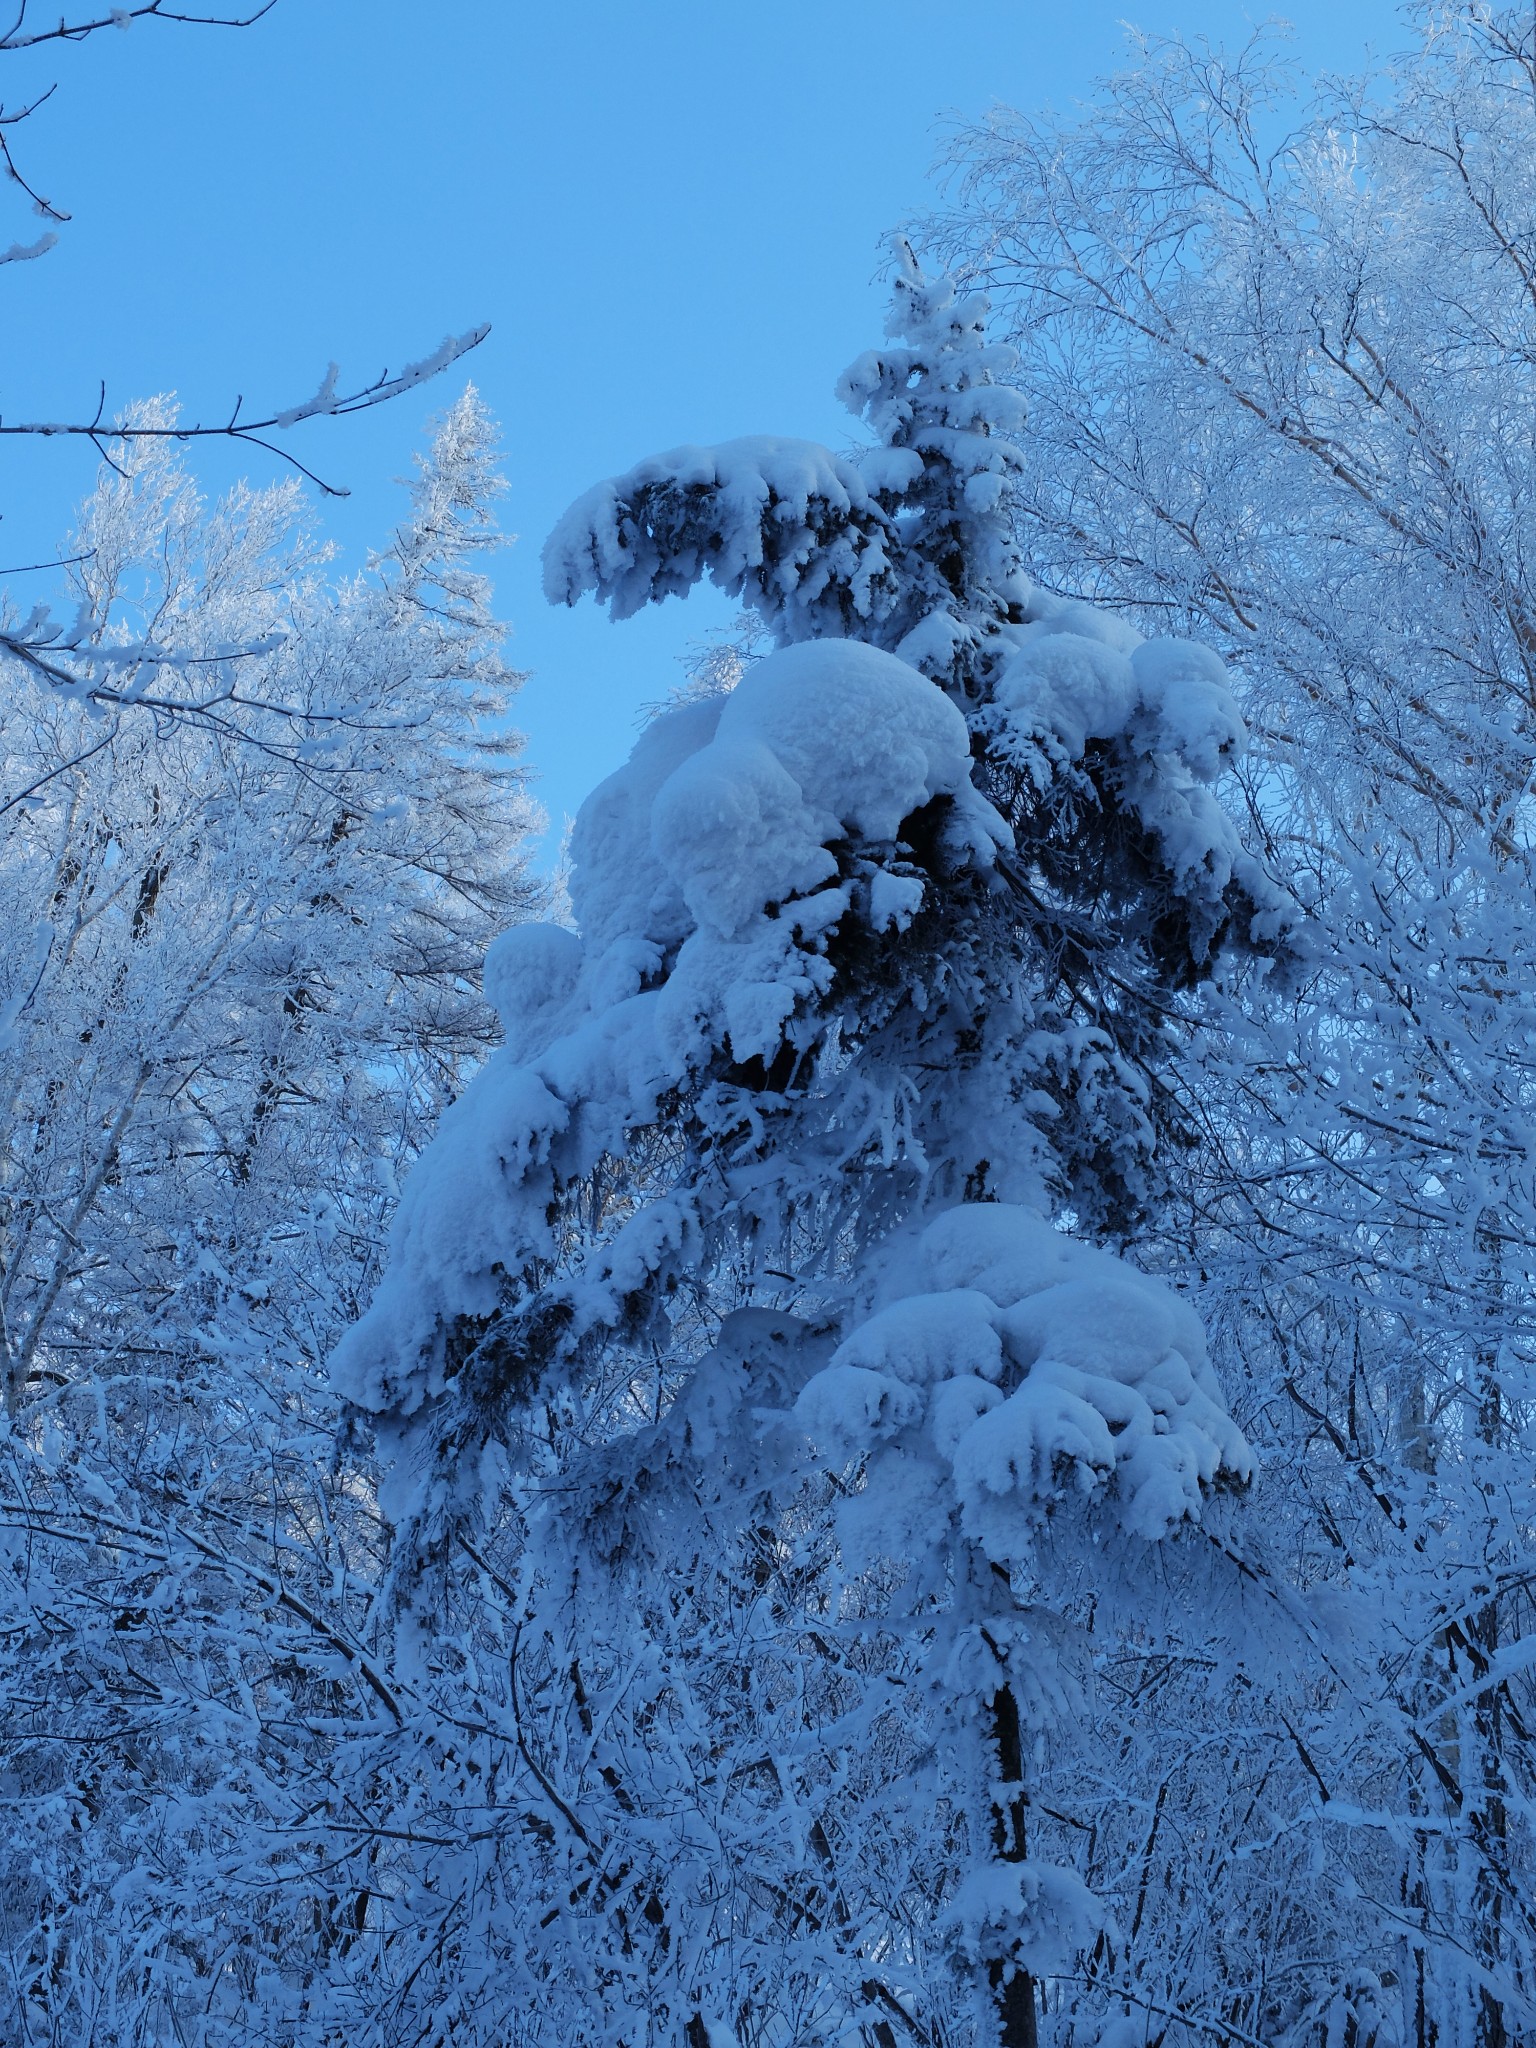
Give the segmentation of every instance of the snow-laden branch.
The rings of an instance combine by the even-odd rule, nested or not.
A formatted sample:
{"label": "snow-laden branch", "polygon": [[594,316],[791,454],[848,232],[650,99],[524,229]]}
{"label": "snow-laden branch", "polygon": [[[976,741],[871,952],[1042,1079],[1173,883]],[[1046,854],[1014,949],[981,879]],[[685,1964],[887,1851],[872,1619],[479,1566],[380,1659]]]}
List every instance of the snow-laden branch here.
{"label": "snow-laden branch", "polygon": [[[137,639],[106,645],[88,636],[99,627],[92,618],[66,631],[55,626],[45,607],[39,605],[19,629],[0,630],[0,655],[8,654],[58,694],[83,704],[99,717],[131,710],[147,713],[163,728],[191,727],[297,768],[307,782],[334,784],[352,772],[349,762],[335,754],[346,735],[402,730],[400,720],[380,719],[349,703],[310,706],[291,702],[263,687],[242,685],[245,664],[265,663],[285,648],[288,636],[281,630],[196,653]],[[51,781],[97,751],[95,746],[50,768],[0,801],[0,817],[37,797]],[[191,677],[199,687],[177,691],[175,682]]]}
{"label": "snow-laden branch", "polygon": [[187,13],[165,6],[162,0],[146,0],[146,4],[108,9],[100,15],[72,22],[61,17],[51,28],[28,29],[29,0],[20,0],[11,28],[0,36],[0,55],[55,42],[79,42],[106,28],[129,29],[135,21],[152,18],[177,24],[237,28],[251,27],[273,9],[278,0],[265,0],[248,13],[236,15]]}
{"label": "snow-laden branch", "polygon": [[436,350],[392,375],[387,369],[371,383],[341,394],[337,389],[339,369],[332,363],[313,398],[289,407],[277,408],[257,419],[242,419],[243,396],[238,396],[228,421],[216,424],[105,424],[105,384],[101,388],[95,415],[88,421],[0,421],[0,435],[87,438],[104,461],[116,469],[108,444],[155,440],[183,442],[200,439],[222,438],[262,448],[300,472],[328,496],[348,496],[347,488],[328,483],[287,450],[262,437],[273,431],[285,431],[309,418],[342,417],[388,402],[441,374],[486,340],[491,326],[482,322],[460,335],[445,337]]}
{"label": "snow-laden branch", "polygon": [[0,253],[0,265],[18,262],[35,260],[46,254],[56,245],[58,237],[54,232],[48,231],[30,243],[14,242]]}

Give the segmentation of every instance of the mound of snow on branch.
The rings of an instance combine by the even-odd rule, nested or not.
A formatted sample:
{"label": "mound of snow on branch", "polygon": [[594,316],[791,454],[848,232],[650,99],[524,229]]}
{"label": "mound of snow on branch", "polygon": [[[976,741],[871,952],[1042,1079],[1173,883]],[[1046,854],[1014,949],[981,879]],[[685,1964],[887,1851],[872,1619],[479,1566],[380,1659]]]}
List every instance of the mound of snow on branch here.
{"label": "mound of snow on branch", "polygon": [[1041,794],[1072,780],[1095,747],[1112,753],[1117,793],[1160,847],[1174,883],[1191,902],[1209,901],[1214,916],[1234,878],[1246,889],[1255,907],[1250,926],[1255,938],[1272,937],[1287,921],[1286,905],[1253,859],[1245,853],[1233,819],[1209,787],[1245,753],[1248,736],[1224,665],[1210,647],[1171,638],[1144,640],[1123,621],[1080,602],[1044,600],[1035,619],[1012,635],[1015,649],[1002,661],[983,721],[999,757],[1022,771]]}
{"label": "mound of snow on branch", "polygon": [[[853,595],[858,616],[868,616],[892,578],[887,543],[890,523],[857,465],[809,440],[754,435],[712,446],[685,446],[654,456],[584,493],[560,520],[544,549],[544,590],[553,603],[572,603],[587,590],[601,590],[617,620],[631,616],[649,602],[684,593],[707,571],[724,588],[749,591],[810,611],[833,581]],[[829,527],[837,529],[841,542],[835,562],[823,561]],[[708,525],[700,525],[700,512],[708,506]]]}
{"label": "mound of snow on branch", "polygon": [[850,1527],[864,1552],[908,1557],[929,1546],[955,1519],[1001,1565],[1022,1558],[1042,1509],[1068,1492],[1106,1497],[1126,1532],[1152,1540],[1199,1513],[1202,1490],[1220,1480],[1246,1482],[1252,1462],[1211,1369],[1198,1317],[1170,1288],[1105,1251],[1082,1245],[1023,1208],[984,1203],[948,1210],[901,1252],[899,1272],[876,1311],[850,1334],[798,1399],[798,1417],[824,1452],[841,1460],[866,1459],[866,1484],[851,1504]]}

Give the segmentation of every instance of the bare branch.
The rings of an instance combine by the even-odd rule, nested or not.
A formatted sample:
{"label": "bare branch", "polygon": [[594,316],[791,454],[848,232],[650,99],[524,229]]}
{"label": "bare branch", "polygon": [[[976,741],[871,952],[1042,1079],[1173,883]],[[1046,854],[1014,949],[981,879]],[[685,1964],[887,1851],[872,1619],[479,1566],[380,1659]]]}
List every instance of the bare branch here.
{"label": "bare branch", "polygon": [[289,464],[329,496],[348,496],[347,488],[328,483],[288,451],[261,437],[268,432],[287,430],[305,420],[318,417],[345,417],[384,403],[441,374],[483,342],[490,332],[489,323],[482,323],[461,335],[446,337],[437,350],[392,376],[387,369],[372,383],[342,396],[335,393],[336,365],[332,365],[314,398],[241,424],[239,418],[242,400],[238,398],[227,422],[211,425],[144,426],[122,423],[107,431],[101,425],[105,391],[91,422],[0,422],[0,435],[89,439],[110,467],[119,468],[105,444],[150,440],[186,441],[220,438],[258,447]]}
{"label": "bare branch", "polygon": [[26,105],[9,113],[0,108],[0,170],[8,180],[18,186],[41,216],[57,223],[67,222],[71,216],[48,200],[22,175],[12,155],[5,129],[17,126],[28,118],[50,98],[56,89],[56,85],[52,85]]}
{"label": "bare branch", "polygon": [[0,567],[0,575],[5,577],[46,571],[68,567],[93,558],[96,550],[88,550],[80,554],[24,565],[12,565]]}
{"label": "bare branch", "polygon": [[[145,0],[145,4],[111,9],[106,14],[71,23],[62,18],[52,27],[40,30],[26,29],[29,0],[20,0],[10,29],[0,35],[0,54],[12,54],[55,42],[78,43],[106,28],[128,29],[135,20],[151,18],[176,24],[242,29],[252,26],[273,9],[277,0],[266,0],[246,15],[203,15],[177,11],[163,5],[161,0]],[[40,193],[19,170],[3,130],[18,125],[35,113],[55,92],[55,83],[27,104],[7,114],[0,106],[0,174],[20,188],[40,215],[58,224],[67,221],[71,216]],[[54,245],[54,237],[46,235],[30,246],[15,245],[0,258],[0,263],[41,256]]]}
{"label": "bare branch", "polygon": [[125,29],[134,21],[150,18],[178,24],[233,28],[251,27],[273,9],[278,0],[267,0],[245,16],[185,14],[162,5],[162,0],[148,0],[148,4],[113,9],[101,16],[71,23],[62,19],[52,28],[30,31],[25,28],[29,0],[22,0],[13,28],[0,38],[0,53],[13,52],[55,42],[79,42],[107,28]]}

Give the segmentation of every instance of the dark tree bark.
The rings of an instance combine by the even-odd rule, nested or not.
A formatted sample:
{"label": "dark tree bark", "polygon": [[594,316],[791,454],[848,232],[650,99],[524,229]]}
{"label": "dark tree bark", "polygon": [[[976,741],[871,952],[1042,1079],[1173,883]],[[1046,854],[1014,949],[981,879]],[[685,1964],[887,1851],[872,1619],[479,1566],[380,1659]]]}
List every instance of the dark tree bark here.
{"label": "dark tree bark", "polygon": [[[1011,1688],[1002,1686],[992,1700],[993,1734],[1000,1786],[1008,1789],[993,1809],[993,1847],[999,1861],[1018,1864],[1026,1859],[1026,1795],[1024,1791],[1023,1734],[1017,1700]],[[997,2026],[999,2048],[1038,2048],[1036,1989],[1032,1974],[1017,1962],[998,1957],[987,1966]]]}

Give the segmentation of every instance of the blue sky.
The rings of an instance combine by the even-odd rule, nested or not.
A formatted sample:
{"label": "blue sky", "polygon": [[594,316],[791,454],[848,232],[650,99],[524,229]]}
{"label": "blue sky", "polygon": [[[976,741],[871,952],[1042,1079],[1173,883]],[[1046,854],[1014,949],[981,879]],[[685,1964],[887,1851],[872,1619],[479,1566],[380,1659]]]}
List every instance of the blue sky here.
{"label": "blue sky", "polygon": [[[45,261],[7,269],[0,341],[0,410],[13,417],[79,417],[106,376],[110,403],[173,388],[193,416],[226,410],[235,392],[286,404],[308,395],[331,357],[358,382],[432,348],[443,335],[489,319],[494,333],[467,366],[506,430],[507,525],[522,537],[498,570],[499,608],[513,622],[512,659],[534,672],[518,711],[554,824],[628,751],[637,709],[676,679],[675,656],[730,610],[706,597],[613,628],[595,611],[552,612],[539,596],[537,552],[548,527],[580,489],[656,448],[755,431],[844,438],[833,378],[881,333],[880,237],[929,199],[938,123],[992,103],[1069,105],[1121,58],[1121,20],[1234,42],[1266,11],[1227,0],[1078,0],[1070,7],[1033,0],[664,0],[650,6],[611,0],[282,0],[265,21],[241,34],[142,23],[57,52],[7,60],[0,86],[9,105],[29,81],[61,80],[56,100],[14,137],[29,175],[76,216]],[[395,484],[444,385],[361,418],[302,429],[294,449],[353,492],[323,515],[352,562],[390,529],[401,503]],[[91,477],[87,444],[0,442],[0,563],[28,562],[51,550]],[[1291,0],[1296,55],[1310,69],[1348,69],[1405,39],[1387,0]],[[198,460],[210,489],[256,468],[250,456],[208,451]],[[14,205],[0,219],[0,243],[36,231]]]}

